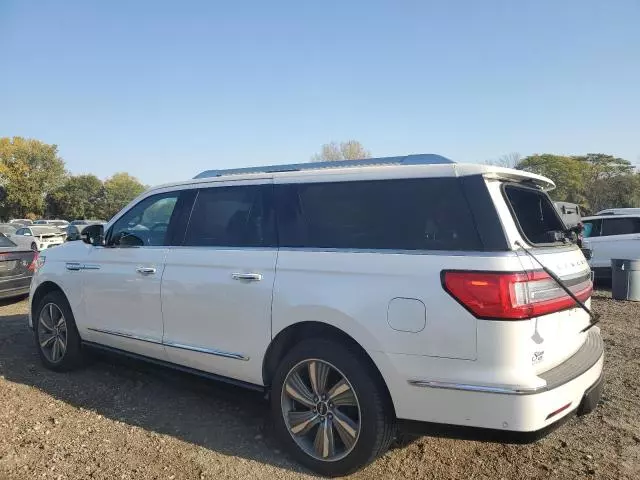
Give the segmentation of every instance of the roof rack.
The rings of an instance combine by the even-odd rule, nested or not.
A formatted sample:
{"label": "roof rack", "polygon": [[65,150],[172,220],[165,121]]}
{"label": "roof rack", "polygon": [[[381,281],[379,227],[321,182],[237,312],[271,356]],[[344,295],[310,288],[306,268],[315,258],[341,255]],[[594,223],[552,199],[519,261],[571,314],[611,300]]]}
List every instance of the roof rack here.
{"label": "roof rack", "polygon": [[424,165],[449,164],[456,163],[445,157],[434,154],[416,154],[404,156],[373,158],[357,160],[316,162],[292,164],[263,166],[221,170],[206,170],[194,177],[196,179],[229,175],[260,173],[270,173],[300,171],[321,169],[342,168],[374,166],[391,165]]}

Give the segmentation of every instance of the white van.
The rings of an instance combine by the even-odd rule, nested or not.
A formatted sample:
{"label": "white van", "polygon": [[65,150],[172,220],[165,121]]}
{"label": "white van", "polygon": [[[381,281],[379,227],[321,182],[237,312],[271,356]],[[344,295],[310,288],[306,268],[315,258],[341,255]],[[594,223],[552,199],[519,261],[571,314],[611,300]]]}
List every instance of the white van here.
{"label": "white van", "polygon": [[579,248],[561,238],[565,228],[545,191],[555,186],[549,179],[525,172],[483,165],[462,165],[432,154],[405,157],[204,172],[193,180],[151,188],[105,225],[89,226],[83,233],[84,242],[71,242],[41,255],[31,288],[30,320],[40,358],[47,367],[60,371],[79,366],[85,349],[95,348],[135,356],[269,393],[276,434],[300,463],[323,475],[343,475],[363,467],[385,451],[398,431],[513,442],[534,441],[573,415],[591,412],[602,391],[603,342],[587,311],[592,290],[589,267]]}

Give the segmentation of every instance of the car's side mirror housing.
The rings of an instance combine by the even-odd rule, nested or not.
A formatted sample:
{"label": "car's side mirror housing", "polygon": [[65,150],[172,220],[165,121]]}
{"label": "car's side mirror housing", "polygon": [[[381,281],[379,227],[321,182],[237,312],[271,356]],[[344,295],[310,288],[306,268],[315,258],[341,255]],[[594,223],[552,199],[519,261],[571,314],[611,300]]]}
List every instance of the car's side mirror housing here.
{"label": "car's side mirror housing", "polygon": [[100,246],[104,245],[104,226],[100,224],[96,224],[85,227],[81,234],[82,241],[88,244],[96,246]]}

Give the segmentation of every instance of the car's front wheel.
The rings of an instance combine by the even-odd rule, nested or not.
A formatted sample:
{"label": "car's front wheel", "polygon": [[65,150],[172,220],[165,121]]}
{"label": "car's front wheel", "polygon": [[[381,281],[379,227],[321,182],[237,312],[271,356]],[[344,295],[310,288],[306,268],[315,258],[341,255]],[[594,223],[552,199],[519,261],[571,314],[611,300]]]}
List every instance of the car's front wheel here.
{"label": "car's front wheel", "polygon": [[304,341],[295,346],[279,365],[273,381],[271,394],[272,411],[278,435],[298,461],[312,470],[326,476],[342,476],[353,472],[365,466],[387,450],[395,434],[395,419],[388,396],[379,376],[359,351],[340,342],[322,339]]}
{"label": "car's front wheel", "polygon": [[39,356],[43,364],[50,369],[60,371],[69,370],[75,368],[81,364],[82,358],[80,339],[76,326],[73,314],[65,296],[59,290],[46,294],[35,308],[33,317],[34,335]]}

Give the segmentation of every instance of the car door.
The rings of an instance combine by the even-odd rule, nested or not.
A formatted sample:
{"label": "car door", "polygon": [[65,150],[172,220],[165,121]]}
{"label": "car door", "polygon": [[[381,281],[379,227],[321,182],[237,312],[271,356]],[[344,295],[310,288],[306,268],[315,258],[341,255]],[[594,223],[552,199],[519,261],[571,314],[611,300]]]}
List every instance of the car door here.
{"label": "car door", "polygon": [[151,357],[165,359],[165,353],[162,343],[163,328],[160,289],[165,257],[172,238],[173,227],[180,223],[182,213],[192,199],[191,192],[170,191],[145,197],[118,218],[107,231],[105,237],[105,246],[92,246],[85,263],[67,266],[72,269],[78,269],[82,278],[84,306],[84,321],[90,341]]}
{"label": "car door", "polygon": [[618,258],[638,258],[640,255],[640,218],[634,217],[625,217],[611,216],[602,219],[602,227],[600,236],[592,240],[592,250],[596,261],[592,263],[594,268],[610,268],[611,264],[611,259]]}
{"label": "car door", "polygon": [[162,307],[164,322],[163,341],[170,361],[196,369],[257,384],[262,384],[262,359],[271,338],[271,304],[277,254],[275,238],[275,222],[271,199],[273,186],[263,182],[225,182],[199,190],[194,205],[182,245],[168,249],[162,285]]}

